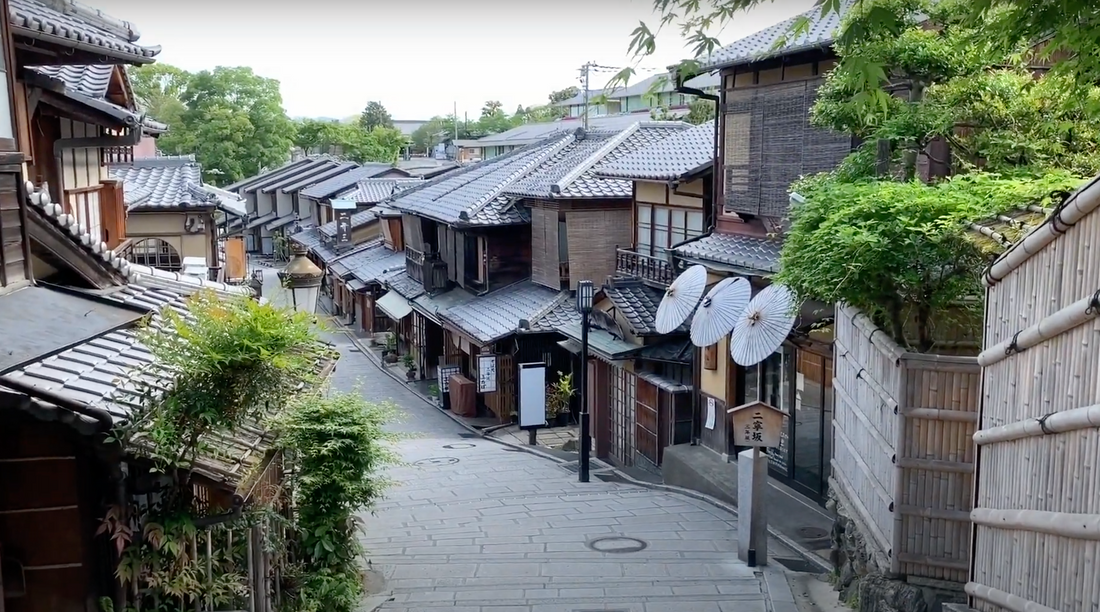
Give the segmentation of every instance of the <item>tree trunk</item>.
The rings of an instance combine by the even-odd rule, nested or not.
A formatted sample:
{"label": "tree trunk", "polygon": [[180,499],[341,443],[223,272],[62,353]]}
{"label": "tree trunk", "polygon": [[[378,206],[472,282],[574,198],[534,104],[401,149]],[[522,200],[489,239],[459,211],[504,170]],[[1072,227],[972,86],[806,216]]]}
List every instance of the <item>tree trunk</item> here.
{"label": "tree trunk", "polygon": [[[913,180],[916,174],[916,166],[920,147],[920,143],[914,140],[910,140],[907,145],[907,148],[903,156],[903,165],[904,177],[907,182]],[[919,81],[914,81],[909,92],[909,103],[917,105],[922,104],[925,87],[923,83]]]}

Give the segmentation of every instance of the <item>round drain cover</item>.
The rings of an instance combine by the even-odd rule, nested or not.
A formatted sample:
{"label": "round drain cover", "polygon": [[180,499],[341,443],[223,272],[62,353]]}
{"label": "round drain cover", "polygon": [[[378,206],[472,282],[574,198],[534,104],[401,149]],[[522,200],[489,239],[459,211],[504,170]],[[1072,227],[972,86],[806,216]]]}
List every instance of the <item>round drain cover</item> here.
{"label": "round drain cover", "polygon": [[414,462],[414,466],[438,466],[454,464],[460,461],[459,459],[451,457],[438,457],[425,459]]}
{"label": "round drain cover", "polygon": [[452,444],[444,445],[443,448],[452,450],[473,448],[477,445],[469,443],[454,443]]}
{"label": "round drain cover", "polygon": [[640,552],[648,547],[648,543],[639,539],[621,536],[606,536],[587,541],[585,546],[590,549],[598,552],[619,554]]}

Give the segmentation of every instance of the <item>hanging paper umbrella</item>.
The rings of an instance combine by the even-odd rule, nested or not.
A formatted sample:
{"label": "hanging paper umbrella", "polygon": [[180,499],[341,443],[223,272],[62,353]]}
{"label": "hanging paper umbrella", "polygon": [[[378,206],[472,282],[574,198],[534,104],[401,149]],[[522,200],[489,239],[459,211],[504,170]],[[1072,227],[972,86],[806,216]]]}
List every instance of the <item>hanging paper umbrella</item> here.
{"label": "hanging paper umbrella", "polygon": [[751,286],[745,278],[727,278],[715,285],[703,299],[693,318],[691,328],[691,340],[697,347],[706,347],[714,344],[733,329],[750,300],[751,294]]}
{"label": "hanging paper umbrella", "polygon": [[689,268],[678,277],[668,288],[658,308],[655,323],[656,330],[662,334],[668,334],[680,327],[688,318],[699,302],[705,289],[707,273],[705,267],[701,265],[696,265]]}
{"label": "hanging paper umbrella", "polygon": [[760,291],[749,303],[741,315],[731,335],[730,349],[733,360],[740,366],[750,366],[761,362],[778,349],[793,327],[795,316],[792,311],[794,296],[787,287],[773,284]]}

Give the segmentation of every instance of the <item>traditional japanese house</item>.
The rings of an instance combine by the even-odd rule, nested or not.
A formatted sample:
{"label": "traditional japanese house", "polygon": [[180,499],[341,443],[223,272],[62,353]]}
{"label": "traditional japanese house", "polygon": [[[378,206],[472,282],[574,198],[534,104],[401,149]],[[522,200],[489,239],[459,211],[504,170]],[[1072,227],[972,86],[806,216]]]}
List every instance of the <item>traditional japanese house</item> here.
{"label": "traditional japanese house", "polygon": [[[384,280],[389,292],[378,299],[375,304],[397,322],[398,335],[413,356],[420,376],[435,377],[438,366],[453,366],[470,379],[478,379],[483,402],[499,419],[508,420],[515,406],[515,355],[532,355],[563,364],[559,369],[568,369],[568,359],[550,337],[520,336],[521,320],[534,327],[541,312],[549,312],[565,299],[559,290],[531,290],[521,283],[530,278],[531,245],[527,210],[506,192],[508,187],[571,143],[562,135],[483,163],[473,164],[401,192],[382,205],[401,213],[402,240],[406,257],[406,274]],[[479,318],[464,319],[462,309],[479,312],[498,308],[494,300],[502,300],[493,327],[482,329]],[[494,376],[476,377],[478,355],[494,355]],[[516,308],[505,307],[518,286],[524,288]],[[486,366],[488,356],[479,361]]]}
{"label": "traditional japanese house", "polygon": [[225,262],[219,247],[218,221],[222,219],[222,226],[231,218],[243,218],[246,214],[243,200],[233,194],[211,188],[203,183],[201,167],[192,156],[139,159],[110,166],[110,176],[122,184],[124,202],[126,206],[126,240],[118,245],[109,245],[128,261],[170,271],[179,271],[184,257],[202,258],[210,270],[212,279],[216,281]]}
{"label": "traditional japanese house", "polygon": [[375,309],[374,303],[383,293],[382,283],[385,278],[405,269],[405,254],[387,245],[379,238],[349,253],[332,260],[326,269],[332,286],[333,314],[340,316],[360,334],[369,335],[391,329],[390,319]]}
{"label": "traditional japanese house", "polygon": [[313,212],[313,225],[320,227],[336,220],[329,202],[333,199],[342,199],[357,191],[359,182],[368,179],[403,179],[412,176],[406,171],[386,164],[368,163],[334,175],[301,191],[298,197],[308,202]]}
{"label": "traditional japanese house", "polygon": [[[102,435],[130,414],[134,369],[149,362],[149,352],[136,341],[134,326],[165,303],[184,309],[183,297],[204,288],[224,296],[247,295],[245,289],[130,263],[109,248],[92,201],[74,196],[98,193],[63,175],[66,168],[82,168],[82,181],[102,183],[106,176],[100,152],[141,130],[140,115],[126,127],[107,127],[81,105],[102,110],[107,102],[88,103],[69,89],[15,81],[16,73],[29,74],[23,67],[49,65],[63,71],[108,62],[150,64],[159,49],[136,45],[138,37],[130,25],[75,2],[38,2],[31,0],[0,0],[0,54],[9,104],[0,121],[0,329],[6,349],[0,358],[0,551],[0,608],[16,612],[81,612],[102,607],[101,596],[111,600],[115,609],[124,609],[129,602],[113,576],[117,557],[112,543],[94,535],[108,503],[128,503],[135,477],[150,470]],[[265,440],[242,447],[211,439],[217,451],[199,460],[199,478],[217,499],[227,499],[247,485],[241,477],[267,456]],[[54,205],[51,192],[33,186],[32,179],[48,183],[60,197]],[[117,191],[122,204],[120,185],[98,192]],[[119,116],[117,108],[104,114]]]}

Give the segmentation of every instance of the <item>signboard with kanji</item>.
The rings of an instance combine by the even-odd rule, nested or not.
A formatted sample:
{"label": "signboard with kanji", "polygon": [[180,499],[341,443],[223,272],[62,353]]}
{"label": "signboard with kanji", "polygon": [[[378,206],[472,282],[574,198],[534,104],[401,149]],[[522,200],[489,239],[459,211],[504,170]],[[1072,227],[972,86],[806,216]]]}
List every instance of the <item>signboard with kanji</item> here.
{"label": "signboard with kanji", "polygon": [[443,365],[439,367],[439,384],[441,393],[449,393],[450,389],[450,380],[452,375],[457,373],[460,371],[460,367],[456,365]]}
{"label": "signboard with kanji", "polygon": [[748,447],[764,447],[773,448],[779,446],[783,428],[784,412],[765,403],[758,401],[731,408],[727,412],[731,415],[732,423],[733,445]]}
{"label": "signboard with kanji", "polygon": [[478,393],[487,393],[496,392],[497,388],[497,355],[478,355]]}
{"label": "signboard with kanji", "polygon": [[351,216],[356,211],[356,205],[354,201],[337,199],[331,201],[332,207],[335,214],[336,232],[336,244],[339,246],[350,244],[352,240]]}

